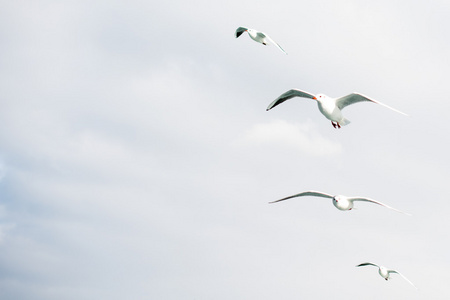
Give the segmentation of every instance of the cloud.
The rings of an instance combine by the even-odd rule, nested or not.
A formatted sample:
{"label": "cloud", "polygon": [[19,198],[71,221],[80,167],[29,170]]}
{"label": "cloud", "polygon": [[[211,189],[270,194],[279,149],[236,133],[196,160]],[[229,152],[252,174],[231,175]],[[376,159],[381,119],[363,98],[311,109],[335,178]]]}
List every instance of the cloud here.
{"label": "cloud", "polygon": [[333,156],[342,153],[342,148],[341,144],[333,141],[324,137],[318,133],[311,122],[307,122],[302,124],[298,123],[291,123],[281,120],[276,120],[268,123],[262,123],[254,125],[233,143],[234,146],[241,147],[255,147],[271,145],[281,148],[296,150],[308,155],[315,156]]}
{"label": "cloud", "polygon": [[0,183],[6,175],[7,174],[7,170],[5,165],[2,159],[0,159]]}
{"label": "cloud", "polygon": [[[447,39],[437,39],[445,36],[445,9],[436,3],[407,6],[384,1],[369,5],[349,1],[336,5],[331,1],[290,4],[231,1],[226,7],[200,0],[201,10],[187,10],[187,2],[177,1],[157,6],[144,2],[74,1],[55,6],[50,0],[27,6],[17,2],[0,5],[0,86],[2,90],[0,172],[0,299],[215,299],[332,298],[357,298],[365,288],[348,289],[332,278],[359,278],[351,261],[384,255],[386,260],[398,257],[417,270],[428,263],[430,270],[442,276],[441,265],[449,266],[445,236],[447,203],[441,188],[448,159],[445,137],[449,127],[445,121],[445,99],[430,95],[447,94],[445,83]],[[327,121],[303,121],[318,110],[312,103],[298,103],[299,109],[290,116],[289,104],[268,115],[264,109],[274,98],[291,87],[337,96],[357,90],[421,118],[420,122],[414,120],[358,122],[357,117],[374,118],[368,105],[348,109],[351,125],[341,130],[333,130]],[[379,209],[341,213],[319,201],[296,201],[273,207],[266,202],[306,189],[355,193],[377,197],[415,214],[413,218],[402,218]],[[289,52],[288,56],[244,38],[235,40],[234,31],[241,24],[268,32]],[[435,293],[427,298],[445,298],[445,292],[435,287],[446,284],[444,275],[441,281],[424,277],[420,285]],[[379,289],[368,298],[417,299],[401,290]],[[385,234],[395,244],[388,253],[378,241]],[[419,199],[433,199],[435,205],[424,207]],[[290,28],[306,28],[298,39]],[[326,293],[341,288],[343,297]],[[419,247],[414,243],[424,242],[432,247]],[[294,18],[300,7],[304,17]],[[317,287],[331,284],[332,289],[324,290]],[[396,265],[414,278],[415,273]],[[339,259],[329,255],[331,247]],[[250,15],[248,7],[258,8]],[[407,262],[419,259],[421,264]]]}

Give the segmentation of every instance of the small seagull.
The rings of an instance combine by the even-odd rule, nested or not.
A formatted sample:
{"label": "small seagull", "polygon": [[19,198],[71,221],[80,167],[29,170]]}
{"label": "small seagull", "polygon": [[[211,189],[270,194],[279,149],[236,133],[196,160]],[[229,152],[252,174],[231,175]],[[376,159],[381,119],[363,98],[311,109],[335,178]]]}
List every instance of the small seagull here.
{"label": "small seagull", "polygon": [[237,29],[235,33],[235,37],[238,38],[243,32],[247,32],[250,37],[251,38],[255,41],[263,44],[264,45],[268,45],[268,42],[270,42],[277,46],[280,50],[287,54],[281,46],[264,33],[253,29],[242,27],[237,28]]}
{"label": "small seagull", "polygon": [[338,209],[343,211],[352,210],[354,205],[353,201],[362,201],[371,202],[385,207],[407,215],[411,215],[404,212],[372,199],[363,197],[349,197],[341,195],[335,195],[335,196],[328,194],[316,191],[307,191],[287,197],[274,201],[268,203],[274,203],[286,200],[297,197],[306,196],[314,196],[319,197],[328,198],[332,199],[333,205]]}
{"label": "small seagull", "polygon": [[379,266],[375,264],[368,262],[364,263],[362,263],[356,266],[356,267],[367,266],[374,266],[378,268],[379,269],[378,272],[379,273],[381,277],[383,277],[386,281],[390,279],[390,275],[391,273],[395,273],[401,276],[402,277],[409,283],[414,287],[417,289],[417,287],[409,280],[403,275],[397,271],[395,270],[390,270],[382,266]]}
{"label": "small seagull", "polygon": [[317,101],[319,110],[326,118],[330,120],[334,128],[339,128],[350,123],[350,121],[344,118],[342,111],[346,106],[360,102],[367,101],[379,104],[404,115],[406,114],[391,107],[358,93],[354,93],[338,98],[332,98],[322,94],[314,95],[310,93],[296,89],[291,89],[280,96],[269,105],[266,110],[267,111],[284,102],[285,101],[295,97],[309,98]]}

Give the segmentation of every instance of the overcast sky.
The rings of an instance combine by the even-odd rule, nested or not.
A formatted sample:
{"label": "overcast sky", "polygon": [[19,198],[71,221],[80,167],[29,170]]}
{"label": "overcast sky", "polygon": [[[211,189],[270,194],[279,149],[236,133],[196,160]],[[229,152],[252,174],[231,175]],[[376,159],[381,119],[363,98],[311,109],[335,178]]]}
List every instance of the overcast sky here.
{"label": "overcast sky", "polygon": [[[450,107],[449,68],[450,38],[450,4],[447,0],[419,1],[195,1],[4,1],[0,1],[0,235],[0,298],[5,300],[116,299],[190,299],[194,300],[264,299],[449,299],[450,229],[448,192],[450,153],[448,111]],[[296,98],[266,112],[267,105],[290,88],[337,97],[357,91],[409,114],[409,118],[378,105],[366,102],[346,108],[344,114],[352,122],[338,131],[320,114],[314,101]],[[299,198],[275,204],[267,202],[307,190],[318,190],[326,193],[370,197],[413,215],[410,217],[371,203],[356,203],[355,211],[338,211],[327,198]],[[264,46],[251,40],[246,34],[234,39],[234,32],[240,25],[266,32],[286,50],[287,56],[273,46]],[[401,271],[420,289],[416,290],[398,275],[386,283],[372,267],[354,268],[357,264],[368,261]]]}

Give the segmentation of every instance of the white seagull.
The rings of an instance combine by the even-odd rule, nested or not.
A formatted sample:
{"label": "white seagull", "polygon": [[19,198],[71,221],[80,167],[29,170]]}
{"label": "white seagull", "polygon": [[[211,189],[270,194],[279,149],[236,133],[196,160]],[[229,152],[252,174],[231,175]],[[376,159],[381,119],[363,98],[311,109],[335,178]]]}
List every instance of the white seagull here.
{"label": "white seagull", "polygon": [[251,38],[255,41],[264,44],[262,45],[267,45],[269,41],[270,42],[274,44],[276,46],[282,51],[286,54],[287,54],[281,46],[264,33],[256,30],[244,27],[238,27],[235,33],[235,37],[238,38],[243,32],[247,32],[250,37]]}
{"label": "white seagull", "polygon": [[297,197],[306,196],[314,196],[319,197],[328,198],[332,199],[333,204],[336,208],[340,210],[345,211],[353,209],[354,201],[362,201],[371,202],[388,208],[404,214],[411,215],[399,210],[377,201],[369,198],[361,197],[349,197],[341,195],[335,195],[335,196],[328,194],[316,191],[307,191],[287,197],[274,201],[268,203],[274,203],[286,200]]}
{"label": "white seagull", "polygon": [[358,93],[354,93],[338,98],[332,98],[322,94],[314,95],[307,92],[296,89],[291,89],[280,96],[269,105],[266,110],[269,110],[289,99],[296,97],[309,98],[317,101],[319,110],[326,118],[330,120],[334,128],[339,128],[350,123],[351,122],[343,117],[342,113],[342,109],[349,105],[360,102],[367,101],[382,105],[406,116],[406,114],[391,107]]}
{"label": "white seagull", "polygon": [[379,273],[381,277],[383,277],[386,281],[390,279],[390,275],[391,273],[395,273],[401,276],[402,277],[409,283],[414,287],[417,289],[417,287],[409,280],[403,275],[397,271],[395,270],[390,270],[386,268],[383,266],[379,266],[375,264],[368,262],[364,263],[362,263],[356,266],[356,267],[367,266],[374,266],[378,268],[379,269],[378,272]]}

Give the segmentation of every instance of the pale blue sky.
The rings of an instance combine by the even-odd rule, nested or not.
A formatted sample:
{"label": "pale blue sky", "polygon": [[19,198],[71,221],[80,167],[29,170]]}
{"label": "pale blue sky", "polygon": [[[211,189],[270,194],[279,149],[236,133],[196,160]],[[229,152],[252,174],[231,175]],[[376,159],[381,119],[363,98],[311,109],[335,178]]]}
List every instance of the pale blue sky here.
{"label": "pale blue sky", "polygon": [[[362,299],[448,299],[450,253],[447,189],[450,145],[447,140],[450,127],[446,113],[450,108],[448,79],[450,44],[448,36],[450,5],[447,1],[214,1],[163,1],[0,1],[0,84],[2,107],[0,114],[0,299]],[[344,111],[351,124],[338,131],[321,115],[314,102],[306,99],[291,100],[266,113],[266,106],[291,87],[335,97],[358,91],[409,114],[408,118],[371,102],[354,105]],[[271,205],[267,202],[310,189],[336,194],[369,197],[410,213],[412,218],[370,203],[358,203],[356,211],[338,212],[328,199],[302,198]],[[275,47],[256,44],[246,34],[235,40],[233,31],[241,25],[266,32],[290,54],[286,56]],[[366,260],[399,270],[419,287],[418,292],[399,277],[386,282],[373,269],[353,267]]]}

